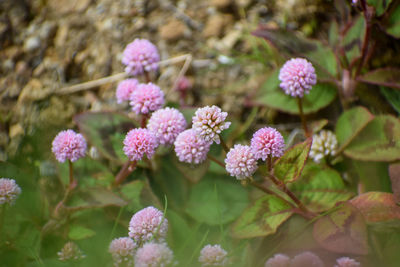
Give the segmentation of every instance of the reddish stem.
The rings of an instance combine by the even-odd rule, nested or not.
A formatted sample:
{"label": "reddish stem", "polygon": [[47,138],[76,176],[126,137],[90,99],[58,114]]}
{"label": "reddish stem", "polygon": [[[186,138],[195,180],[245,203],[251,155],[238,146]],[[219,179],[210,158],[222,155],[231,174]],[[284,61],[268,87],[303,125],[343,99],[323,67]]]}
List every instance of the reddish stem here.
{"label": "reddish stem", "polygon": [[218,164],[219,165],[223,168],[225,168],[225,164],[224,163],[213,156],[209,154],[206,156],[211,160]]}
{"label": "reddish stem", "polygon": [[297,98],[297,100],[300,116],[304,132],[305,132],[305,136],[308,138],[311,137],[311,134],[308,129],[306,118],[303,111],[302,100],[302,98]]}
{"label": "reddish stem", "polygon": [[221,136],[219,136],[220,138],[220,143],[226,153],[230,152],[229,151],[229,149],[225,142]]}
{"label": "reddish stem", "polygon": [[142,114],[141,121],[141,128],[146,128],[146,127],[148,116],[147,114]]}
{"label": "reddish stem", "polygon": [[150,83],[151,81],[149,73],[150,72],[144,71],[145,79],[146,83]]}
{"label": "reddish stem", "polygon": [[114,185],[117,186],[121,184],[135,169],[136,167],[137,161],[127,161],[122,167],[120,171],[115,178]]}

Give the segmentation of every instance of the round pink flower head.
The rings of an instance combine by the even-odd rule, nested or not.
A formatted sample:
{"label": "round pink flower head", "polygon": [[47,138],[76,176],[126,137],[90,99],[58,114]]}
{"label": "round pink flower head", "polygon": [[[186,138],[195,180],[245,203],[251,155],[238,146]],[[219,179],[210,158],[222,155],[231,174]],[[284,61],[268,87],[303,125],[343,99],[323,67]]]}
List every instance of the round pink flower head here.
{"label": "round pink flower head", "polygon": [[291,264],[290,267],[324,267],[324,263],[322,261],[318,256],[311,252],[304,252],[302,253],[297,255],[291,260]]}
{"label": "round pink flower head", "polygon": [[134,41],[128,44],[123,53],[122,64],[126,65],[125,72],[134,75],[138,75],[143,74],[146,70],[146,72],[155,71],[158,69],[158,62],[160,61],[160,57],[156,46],[146,39],[142,39],[136,38]]}
{"label": "round pink flower head", "polygon": [[183,114],[174,108],[166,107],[168,108],[161,109],[154,112],[148,122],[147,127],[157,138],[160,144],[172,144],[180,133],[185,130],[187,124]]}
{"label": "round pink flower head", "polygon": [[13,205],[21,192],[21,188],[17,185],[14,179],[5,178],[1,178],[0,181],[0,205],[6,204]]}
{"label": "round pink flower head", "polygon": [[114,263],[114,266],[118,267],[119,265],[124,266],[124,264],[128,266],[132,266],[133,264],[133,260],[135,252],[137,245],[131,238],[127,237],[120,237],[122,238],[117,238],[111,241],[109,248],[109,251],[112,255]]}
{"label": "round pink flower head", "polygon": [[258,168],[257,164],[257,160],[254,154],[249,146],[237,144],[227,153],[225,161],[226,169],[231,176],[235,176],[237,179],[241,180],[251,176]]}
{"label": "round pink flower head", "polygon": [[312,87],[312,86],[316,84],[317,78],[313,65],[305,59],[301,58],[294,58],[289,60],[285,63],[281,69],[279,74],[280,86],[284,91],[287,95],[291,95],[293,97],[298,97],[303,98],[304,94],[308,94]]}
{"label": "round pink flower head", "polygon": [[81,135],[69,129],[61,132],[57,134],[52,143],[52,151],[59,162],[64,162],[65,160],[69,160],[73,162],[80,158],[85,156],[87,145],[85,138]]}
{"label": "round pink flower head", "polygon": [[227,252],[223,249],[222,249],[220,245],[206,245],[200,252],[199,262],[201,263],[203,267],[208,266],[226,266],[228,263]]}
{"label": "round pink flower head", "polygon": [[120,104],[125,101],[129,101],[131,93],[135,90],[139,83],[138,80],[134,79],[125,79],[118,84],[116,91],[117,102]]}
{"label": "round pink flower head", "polygon": [[227,116],[227,112],[222,112],[220,108],[214,105],[211,107],[208,106],[198,109],[192,119],[192,127],[204,140],[209,141],[215,141],[218,145],[220,142],[219,134],[224,130],[229,128],[231,122],[224,122]]}
{"label": "round pink flower head", "polygon": [[135,257],[135,267],[165,267],[170,265],[173,261],[173,253],[171,249],[164,243],[146,243],[140,248],[138,250]]}
{"label": "round pink flower head", "polygon": [[290,267],[290,258],[287,256],[283,254],[276,254],[265,262],[265,267]]}
{"label": "round pink flower head", "polygon": [[126,136],[123,142],[124,145],[123,150],[125,154],[129,159],[131,161],[137,161],[142,159],[145,153],[149,160],[155,152],[157,145],[157,139],[152,132],[147,129],[143,128],[137,128],[129,131]]}
{"label": "round pink flower head", "polygon": [[174,143],[175,149],[176,154],[180,162],[185,162],[191,164],[199,164],[205,161],[210,148],[211,142],[208,142],[198,136],[195,130],[191,129],[188,129],[179,134],[176,139]]}
{"label": "round pink flower head", "polygon": [[192,82],[186,77],[184,76],[180,78],[177,84],[176,90],[179,91],[185,91],[193,87]]}
{"label": "round pink flower head", "polygon": [[348,257],[342,257],[336,260],[337,264],[333,267],[356,267],[361,266],[359,262],[355,261],[355,260]]}
{"label": "round pink flower head", "polygon": [[283,154],[285,143],[284,145],[284,140],[280,132],[273,128],[269,127],[264,127],[255,132],[251,140],[251,149],[255,155],[256,159],[261,159],[265,161],[269,156],[276,157],[281,157]]}
{"label": "round pink flower head", "polygon": [[166,236],[168,228],[168,220],[164,216],[163,212],[151,206],[139,211],[133,215],[130,221],[129,226],[129,236],[134,239],[137,243],[141,244],[145,242],[149,241],[153,239],[158,240],[164,240]]}
{"label": "round pink flower head", "polygon": [[76,244],[70,241],[64,245],[64,246],[57,254],[59,258],[60,261],[71,261],[78,260],[82,259],[86,257],[80,249]]}
{"label": "round pink flower head", "polygon": [[164,104],[164,94],[160,88],[157,85],[150,83],[146,84],[139,84],[134,91],[130,94],[130,103],[132,110],[137,114],[147,114],[151,112],[155,111],[161,108]]}

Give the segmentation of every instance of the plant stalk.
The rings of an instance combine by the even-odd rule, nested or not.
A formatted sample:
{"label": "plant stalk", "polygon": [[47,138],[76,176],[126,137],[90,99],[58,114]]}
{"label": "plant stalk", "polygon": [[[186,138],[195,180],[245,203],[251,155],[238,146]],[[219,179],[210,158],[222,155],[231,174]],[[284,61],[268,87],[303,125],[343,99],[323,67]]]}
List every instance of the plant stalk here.
{"label": "plant stalk", "polygon": [[137,161],[130,161],[128,160],[122,167],[120,171],[115,178],[114,185],[117,186],[121,184],[136,168]]}
{"label": "plant stalk", "polygon": [[303,129],[307,138],[311,137],[311,133],[309,131],[307,124],[306,118],[303,111],[302,98],[297,98],[297,100],[299,111],[300,116]]}
{"label": "plant stalk", "polygon": [[224,163],[213,156],[209,154],[207,155],[208,159],[211,159],[209,160],[213,161],[223,168],[225,169],[225,165]]}
{"label": "plant stalk", "polygon": [[229,151],[229,149],[225,142],[221,136],[219,136],[220,140],[220,143],[226,153],[230,152]]}

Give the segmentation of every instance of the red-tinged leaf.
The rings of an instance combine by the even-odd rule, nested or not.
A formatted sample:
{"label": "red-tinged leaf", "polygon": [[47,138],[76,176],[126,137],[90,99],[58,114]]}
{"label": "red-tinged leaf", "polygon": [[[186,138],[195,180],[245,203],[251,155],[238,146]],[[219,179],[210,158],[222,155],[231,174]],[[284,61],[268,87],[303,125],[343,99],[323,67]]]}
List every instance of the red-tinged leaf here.
{"label": "red-tinged leaf", "polygon": [[336,127],[335,133],[340,147],[339,150],[340,151],[346,147],[374,117],[366,108],[362,107],[355,107],[342,113],[337,122]]}
{"label": "red-tinged leaf", "polygon": [[363,215],[367,223],[387,223],[391,225],[395,225],[400,226],[400,207],[395,202],[393,194],[389,193],[381,192],[368,192],[351,199],[350,203],[358,209]]}
{"label": "red-tinged leaf", "polygon": [[80,197],[86,201],[91,207],[96,207],[100,208],[110,206],[123,206],[127,204],[127,202],[113,192],[104,188],[99,187],[97,188],[90,188],[79,192]]}
{"label": "red-tinged leaf", "polygon": [[275,233],[279,226],[289,218],[293,213],[291,205],[287,202],[273,195],[266,195],[258,200],[245,210],[232,226],[232,235],[236,238],[248,238],[266,236]]}
{"label": "red-tinged leaf", "polygon": [[386,68],[382,69],[379,69],[371,71],[363,75],[358,77],[357,80],[360,81],[367,83],[384,86],[400,89],[400,69],[390,68]]}
{"label": "red-tinged leaf", "polygon": [[394,196],[394,200],[397,202],[400,202],[400,163],[395,163],[397,164],[391,164],[389,167],[389,174],[391,181],[392,191]]}
{"label": "red-tinged leaf", "polygon": [[398,160],[400,159],[400,120],[390,115],[382,115],[380,116],[376,116],[353,140],[344,151],[345,155],[353,159],[368,161],[384,161],[388,162]]}
{"label": "red-tinged leaf", "polygon": [[322,119],[320,120],[311,122],[310,124],[310,128],[313,133],[317,133],[318,132],[322,129],[327,125],[329,121],[326,119]]}
{"label": "red-tinged leaf", "polygon": [[301,143],[296,145],[285,152],[283,156],[277,160],[274,166],[274,173],[277,178],[286,183],[295,181],[301,174],[302,171],[308,158],[308,157],[312,142],[311,137],[305,141]]}
{"label": "red-tinged leaf", "polygon": [[341,45],[343,48],[345,52],[347,58],[349,62],[352,62],[356,60],[361,57],[362,41],[363,43],[364,36],[366,32],[365,29],[365,20],[363,16],[359,15],[357,19],[353,20],[353,21],[352,25],[348,28],[342,40],[342,44]]}
{"label": "red-tinged leaf", "polygon": [[333,252],[340,253],[364,255],[368,253],[367,228],[363,216],[355,207],[348,203],[344,203],[331,213],[317,220],[313,229],[313,235],[316,241],[324,248]]}

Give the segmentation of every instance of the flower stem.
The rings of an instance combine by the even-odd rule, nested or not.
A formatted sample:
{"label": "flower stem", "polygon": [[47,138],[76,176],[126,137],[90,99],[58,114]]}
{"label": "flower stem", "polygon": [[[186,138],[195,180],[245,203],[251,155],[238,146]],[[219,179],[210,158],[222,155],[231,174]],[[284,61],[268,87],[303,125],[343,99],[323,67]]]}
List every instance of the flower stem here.
{"label": "flower stem", "polygon": [[74,179],[73,168],[73,163],[69,160],[68,159],[69,167],[69,186],[67,191],[70,191],[74,189],[77,185],[77,180]]}
{"label": "flower stem", "polygon": [[229,151],[229,149],[222,137],[220,135],[220,143],[226,153],[230,152]]}
{"label": "flower stem", "polygon": [[311,135],[308,129],[307,124],[306,118],[303,111],[302,98],[297,98],[297,100],[299,111],[300,116],[304,132],[305,132],[305,136],[308,138],[312,136]]}
{"label": "flower stem", "polygon": [[148,120],[148,115],[146,114],[142,114],[141,121],[141,128],[146,128],[147,118]]}
{"label": "flower stem", "polygon": [[219,165],[223,168],[225,169],[225,165],[224,163],[213,156],[209,154],[206,156],[212,161],[213,161]]}
{"label": "flower stem", "polygon": [[[4,240],[3,239],[2,234],[3,236],[3,228],[5,215],[6,209],[6,204],[2,204],[0,207],[0,241]],[[1,244],[0,242],[0,246],[1,248]]]}
{"label": "flower stem", "polygon": [[273,165],[272,161],[272,157],[270,154],[267,158],[266,165],[267,163],[267,169],[270,174],[272,170],[272,163]]}
{"label": "flower stem", "polygon": [[145,79],[146,83],[150,83],[151,81],[151,79],[149,73],[150,72],[144,71]]}
{"label": "flower stem", "polygon": [[136,168],[137,161],[127,161],[122,167],[121,169],[115,178],[114,185],[117,186],[121,184]]}

